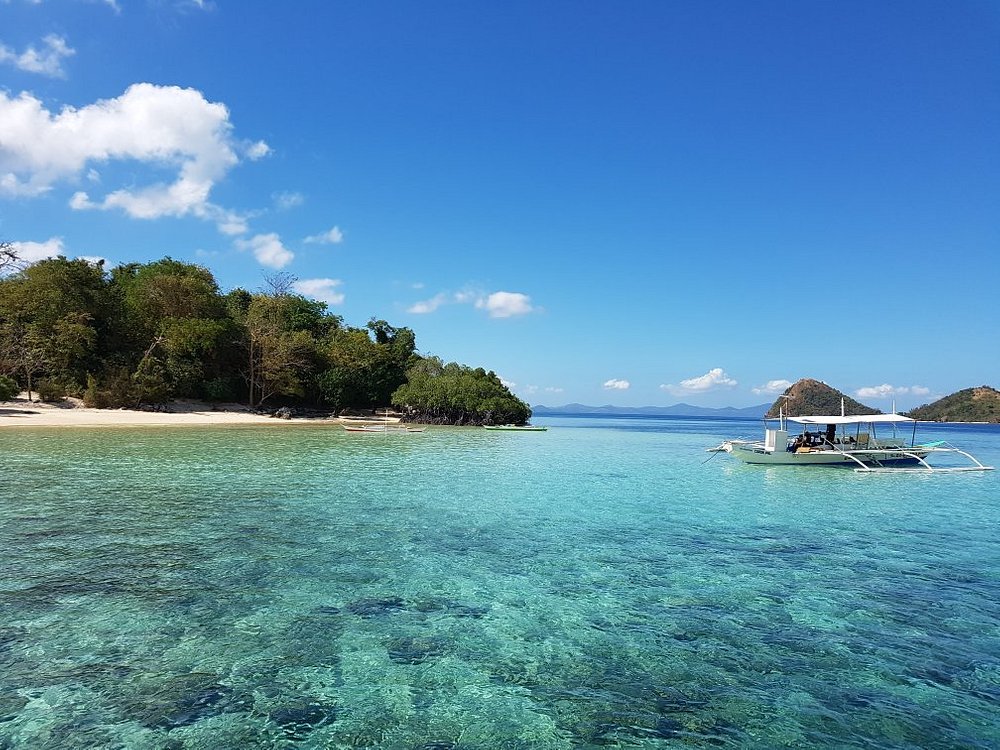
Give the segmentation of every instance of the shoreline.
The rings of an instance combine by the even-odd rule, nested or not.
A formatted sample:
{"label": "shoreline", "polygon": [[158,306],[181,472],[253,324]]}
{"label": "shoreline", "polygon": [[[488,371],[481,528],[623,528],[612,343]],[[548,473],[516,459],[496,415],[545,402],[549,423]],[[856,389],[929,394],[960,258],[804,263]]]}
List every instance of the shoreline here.
{"label": "shoreline", "polygon": [[73,398],[59,404],[29,401],[25,398],[18,398],[0,403],[0,428],[57,427],[116,427],[262,425],[269,424],[324,424],[339,425],[347,423],[339,417],[292,417],[287,419],[251,412],[247,407],[236,404],[213,404],[191,401],[170,402],[163,411],[86,408]]}

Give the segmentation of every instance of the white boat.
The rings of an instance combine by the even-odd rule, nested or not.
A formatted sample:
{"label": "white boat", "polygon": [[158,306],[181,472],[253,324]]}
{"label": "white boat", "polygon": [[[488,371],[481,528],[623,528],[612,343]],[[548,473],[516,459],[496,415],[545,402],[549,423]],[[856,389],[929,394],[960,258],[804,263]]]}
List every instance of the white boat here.
{"label": "white boat", "polygon": [[[777,423],[765,421],[764,441],[736,439],[726,440],[709,452],[726,452],[749,464],[819,466],[845,466],[859,472],[913,471],[918,472],[971,471],[991,470],[972,455],[943,441],[916,443],[916,420],[894,413],[871,415],[822,415],[791,417],[779,416]],[[927,461],[930,457],[944,454],[960,455],[972,465],[934,467]],[[802,432],[794,438],[789,438],[787,421],[802,425]],[[913,427],[910,438],[899,433],[902,426]]]}
{"label": "white boat", "polygon": [[421,433],[425,431],[425,428],[419,427],[410,427],[400,424],[371,423],[373,424],[353,425],[344,425],[344,430],[349,432],[395,434]]}
{"label": "white boat", "polygon": [[537,432],[546,431],[548,428],[544,426],[507,424],[505,425],[484,425],[484,429],[502,431],[514,431]]}

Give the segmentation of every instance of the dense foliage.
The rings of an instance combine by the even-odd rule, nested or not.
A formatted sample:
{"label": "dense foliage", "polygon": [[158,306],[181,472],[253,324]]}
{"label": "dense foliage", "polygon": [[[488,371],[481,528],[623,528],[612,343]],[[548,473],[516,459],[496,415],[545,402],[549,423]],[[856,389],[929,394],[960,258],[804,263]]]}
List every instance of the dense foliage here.
{"label": "dense foliage", "polygon": [[488,372],[481,368],[471,368],[454,363],[444,364],[438,357],[419,359],[407,372],[407,382],[393,394],[392,401],[414,420],[426,423],[471,424],[523,424],[531,417],[531,410],[525,403],[511,394],[509,390],[492,371]]}
{"label": "dense foliage", "polygon": [[909,412],[907,416],[924,421],[959,422],[977,422],[1000,423],[1000,391],[985,385],[980,387],[964,389],[929,404],[918,407]]}
{"label": "dense foliage", "polygon": [[[146,264],[126,264],[106,272],[102,264],[59,257],[20,267],[7,263],[17,271],[0,279],[0,376],[48,400],[80,395],[88,406],[109,407],[161,403],[173,397],[242,402],[255,407],[281,402],[336,410],[385,407],[391,403],[413,405],[412,414],[424,414],[423,387],[406,391],[408,370],[422,374],[447,368],[416,354],[414,332],[374,318],[361,328],[348,326],[323,303],[292,293],[290,283],[276,283],[267,294],[237,289],[223,295],[209,269],[167,258]],[[489,389],[481,386],[485,373],[450,384],[469,393],[452,393],[447,412],[457,416],[503,413],[512,417],[531,412],[490,374]]]}

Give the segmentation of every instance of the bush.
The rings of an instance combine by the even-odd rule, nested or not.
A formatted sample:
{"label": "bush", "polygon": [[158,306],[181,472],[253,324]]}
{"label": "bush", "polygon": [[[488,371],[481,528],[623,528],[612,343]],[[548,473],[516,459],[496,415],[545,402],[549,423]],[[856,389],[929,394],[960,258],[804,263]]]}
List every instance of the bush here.
{"label": "bush", "polygon": [[4,375],[0,375],[0,401],[7,401],[12,399],[17,396],[20,391],[20,388],[12,378]]}
{"label": "bush", "polygon": [[55,380],[43,379],[36,384],[36,390],[41,401],[46,402],[59,402],[63,400],[67,394],[65,386],[61,383]]}
{"label": "bush", "polygon": [[134,408],[137,403],[137,395],[130,376],[127,370],[122,369],[111,374],[101,388],[94,376],[88,374],[87,387],[83,395],[84,405],[89,408],[117,408],[121,407]]}
{"label": "bush", "polygon": [[217,378],[207,381],[203,385],[203,391],[205,399],[212,402],[227,402],[237,400],[236,391],[231,381],[225,378]]}

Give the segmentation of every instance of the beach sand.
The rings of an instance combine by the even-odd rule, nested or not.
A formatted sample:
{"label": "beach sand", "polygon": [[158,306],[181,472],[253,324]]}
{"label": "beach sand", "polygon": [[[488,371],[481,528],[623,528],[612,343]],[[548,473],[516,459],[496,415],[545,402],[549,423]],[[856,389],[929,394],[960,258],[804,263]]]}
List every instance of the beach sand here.
{"label": "beach sand", "polygon": [[65,426],[88,427],[173,425],[279,424],[288,422],[303,423],[341,423],[337,418],[314,419],[296,418],[285,420],[251,412],[244,406],[237,404],[211,404],[193,401],[176,401],[166,405],[163,411],[146,411],[122,409],[97,409],[84,407],[78,399],[67,399],[59,403],[30,402],[23,397],[0,403],[0,429],[12,427],[52,427]]}

